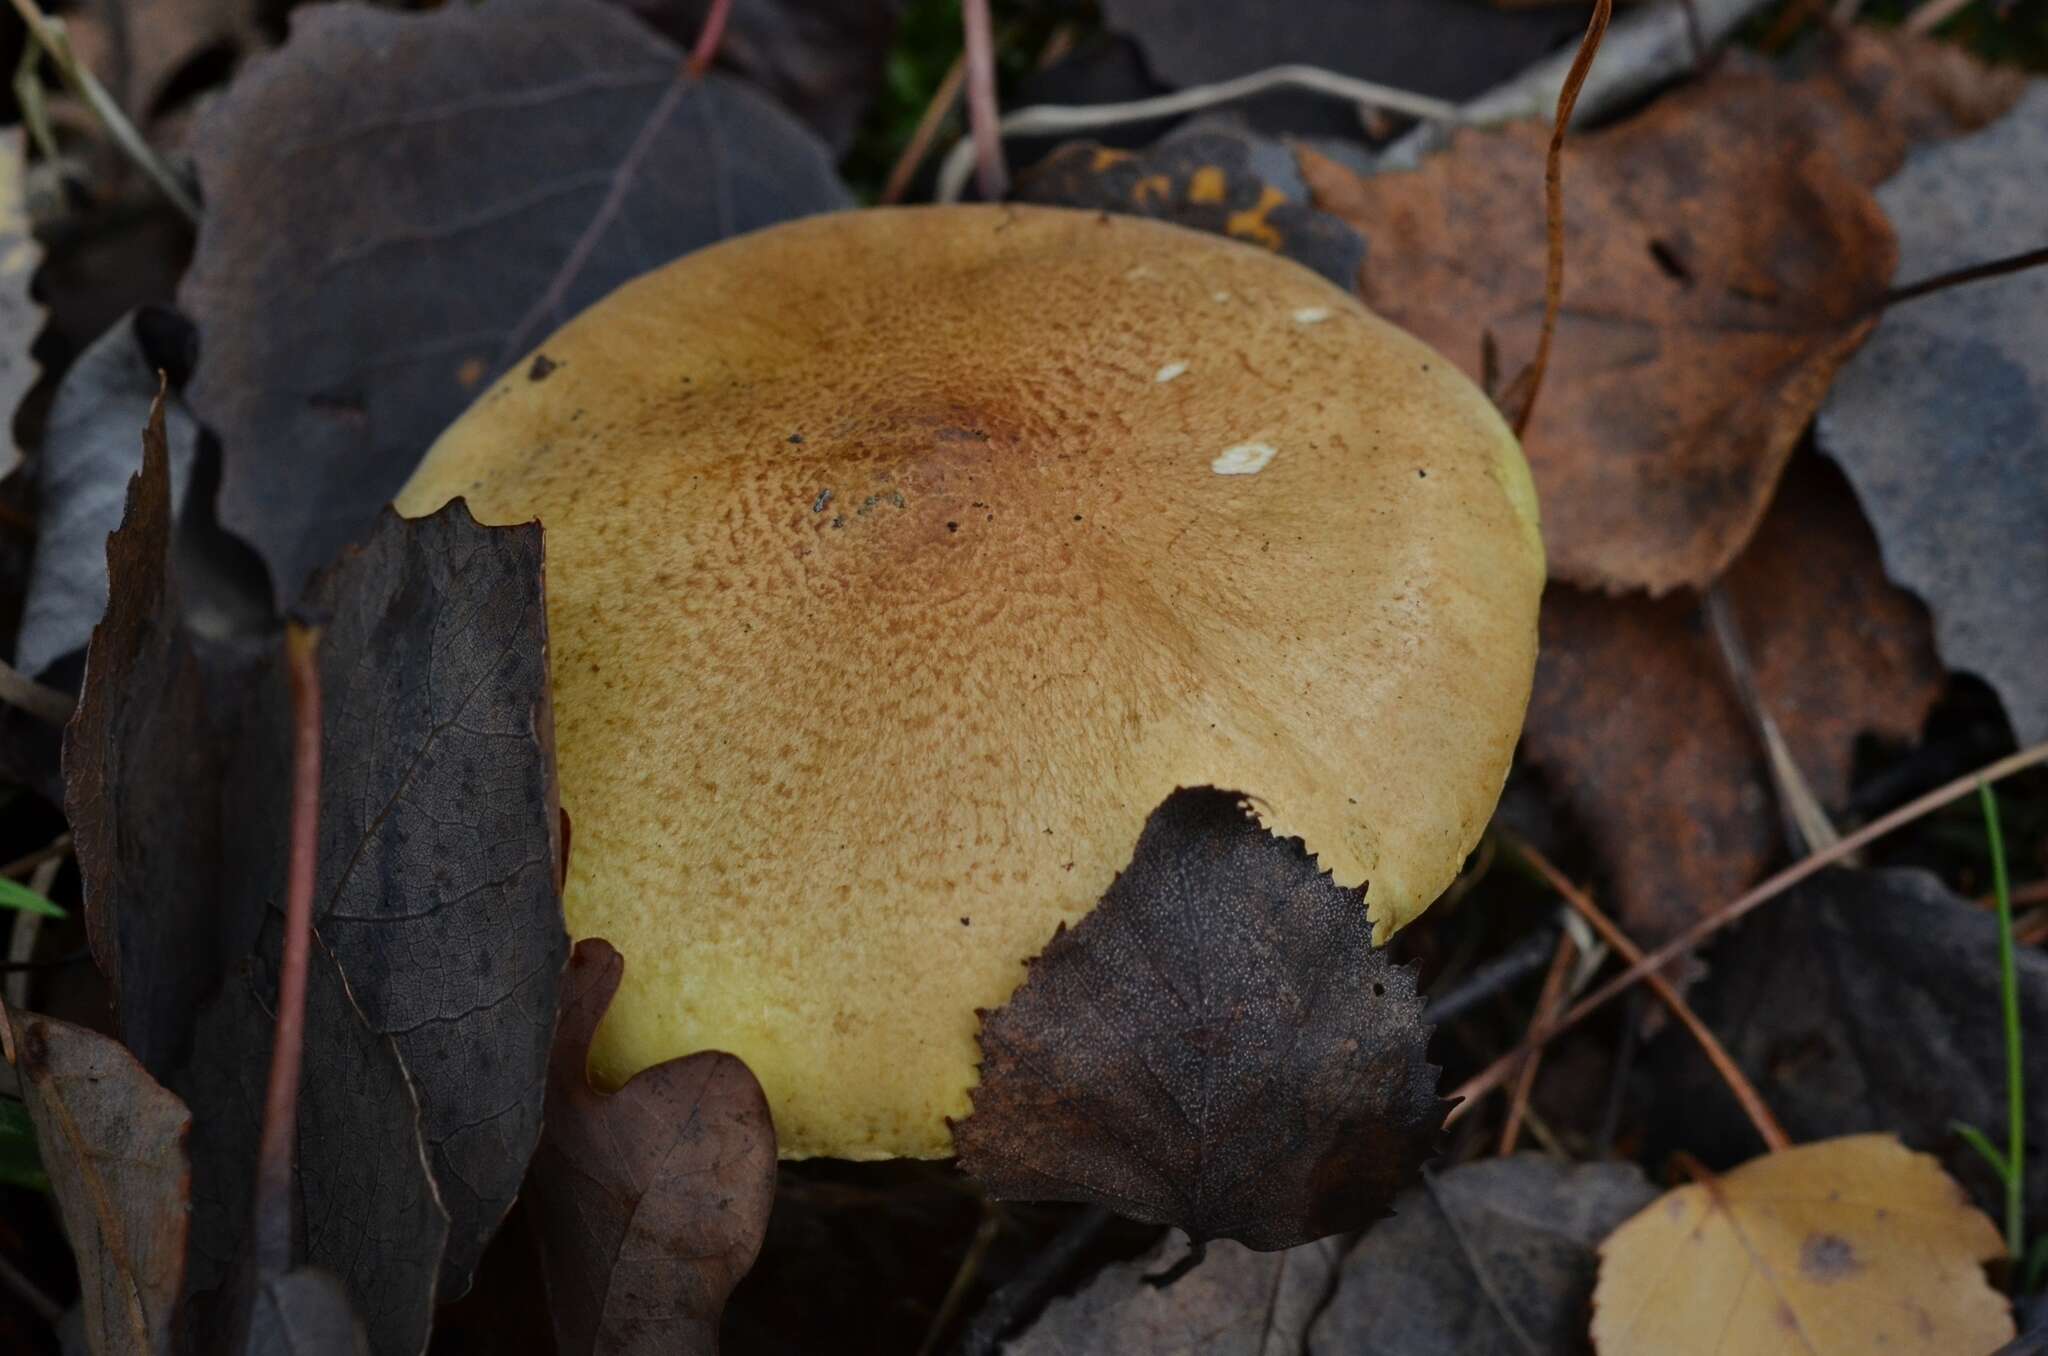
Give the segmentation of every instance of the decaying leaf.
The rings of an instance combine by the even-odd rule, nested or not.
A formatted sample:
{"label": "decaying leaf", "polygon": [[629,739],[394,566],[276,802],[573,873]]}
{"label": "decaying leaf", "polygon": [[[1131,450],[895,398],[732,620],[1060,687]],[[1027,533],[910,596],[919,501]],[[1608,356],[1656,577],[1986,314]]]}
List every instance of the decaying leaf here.
{"label": "decaying leaf", "polygon": [[1143,1353],[1147,1356],[1295,1356],[1303,1350],[1309,1327],[1332,1290],[1342,1249],[1337,1239],[1324,1239],[1275,1252],[1258,1252],[1224,1240],[1211,1246],[1198,1266],[1165,1288],[1148,1279],[1168,1272],[1185,1248],[1170,1237],[1144,1257],[1107,1268],[1073,1297],[1055,1300],[1022,1337],[1004,1346],[1005,1356],[1113,1356],[1118,1353]]}
{"label": "decaying leaf", "polygon": [[[391,1038],[373,1033],[353,1001],[332,956],[316,940],[308,970],[303,1066],[295,1157],[298,1191],[293,1254],[338,1279],[360,1315],[370,1350],[380,1356],[409,1356],[424,1351],[435,1310],[435,1282],[450,1227],[427,1163],[416,1098]],[[175,1083],[196,1118],[193,1156],[193,1236],[186,1291],[204,1302],[204,1291],[233,1286],[233,1270],[246,1259],[265,1089],[275,1024],[274,983],[254,966],[235,972],[199,1017],[190,1063]],[[276,929],[264,951],[275,965]]]}
{"label": "decaying leaf", "polygon": [[[1904,303],[1888,311],[1867,349],[1845,368],[1821,415],[1819,442],[1844,467],[1876,528],[1890,575],[1925,598],[1934,614],[1936,641],[1950,665],[1980,673],[2000,694],[2022,744],[2048,737],[2048,629],[2036,623],[2048,607],[2048,306],[2048,273],[2035,270]],[[1901,283],[2040,246],[2048,208],[2048,82],[2038,82],[2007,118],[1982,132],[1921,151],[1877,195],[1900,238]]]}
{"label": "decaying leaf", "polygon": [[365,533],[434,437],[488,382],[561,323],[633,275],[722,237],[850,202],[820,142],[762,95],[721,75],[693,81],[682,74],[682,53],[617,7],[592,0],[495,0],[489,11],[457,4],[416,16],[356,5],[314,5],[296,10],[291,42],[256,62],[205,112],[192,141],[208,209],[179,299],[204,336],[191,405],[224,444],[220,521],[252,543],[270,565],[279,600],[290,602],[312,572]]}
{"label": "decaying leaf", "polygon": [[[175,343],[180,322],[168,313],[149,307],[125,317],[76,358],[56,388],[35,465],[38,505],[35,557],[14,656],[17,668],[39,675],[84,646],[108,606],[108,537],[121,523],[128,486],[141,461],[143,431],[160,388],[159,372],[169,367],[177,377],[177,356],[163,351]],[[184,502],[200,430],[180,401],[171,397],[164,413],[170,484],[167,502],[173,509]]]}
{"label": "decaying leaf", "polygon": [[1990,1352],[2015,1334],[2006,1302],[1988,1283],[1981,1264],[2003,1252],[1998,1230],[1929,1156],[1912,1153],[1888,1135],[1860,1135],[1823,1141],[1767,1155],[1724,1175],[1674,1189],[1620,1227],[1601,1246],[1592,1331],[1599,1356],[1720,1356],[1778,1351],[1853,1356],[1877,1351],[1945,1356]]}
{"label": "decaying leaf", "polygon": [[1088,142],[1071,143],[1052,153],[1019,179],[1015,196],[1023,201],[1148,216],[1254,243],[1310,267],[1341,287],[1350,288],[1364,260],[1364,244],[1355,231],[1334,216],[1311,207],[1291,152],[1281,143],[1224,126],[1210,126],[1176,134],[1143,152],[1123,151]]}
{"label": "decaying leaf", "polygon": [[[1696,594],[1686,591],[1663,599],[1603,598],[1554,583],[1544,600],[1537,676],[1523,749],[1587,831],[1598,850],[1623,925],[1646,946],[1667,939],[1755,881],[1781,847],[1782,831],[1764,748],[1751,728]],[[1837,808],[1847,796],[1855,740],[1865,731],[1904,741],[1916,735],[1943,682],[1923,607],[1884,579],[1874,541],[1837,473],[1817,459],[1795,463],[1756,538],[1724,582],[1753,672],[1760,703],[1782,731],[1795,761],[1824,805]]]}
{"label": "decaying leaf", "polygon": [[1587,1306],[1594,1287],[1599,1241],[1653,1198],[1653,1190],[1633,1164],[1574,1164],[1527,1154],[1464,1165],[1426,1178],[1396,1201],[1394,1216],[1365,1236],[1345,1257],[1335,1293],[1314,1325],[1307,1348],[1309,1356],[1378,1352],[1417,1356],[1564,1356],[1585,1350]]}
{"label": "decaying leaf", "polygon": [[1413,975],[1372,947],[1362,893],[1335,887],[1296,839],[1278,839],[1249,817],[1236,793],[1200,788],[1176,792],[1150,816],[1129,866],[1080,925],[1056,933],[1007,1004],[981,1017],[981,1076],[970,1116],[952,1128],[962,1167],[1001,1198],[1099,1201],[1135,1218],[1176,1225],[1198,1241],[1226,1237],[1269,1251],[1364,1226],[1380,1216],[1429,1155],[1443,1115]]}
{"label": "decaying leaf", "polygon": [[219,795],[224,759],[217,708],[195,647],[182,629],[179,587],[170,560],[173,514],[165,410],[158,402],[143,436],[143,464],[129,485],[124,518],[105,546],[111,590],[106,613],[92,634],[79,706],[64,739],[65,808],[76,839],[88,933],[98,968],[108,979],[122,1039],[154,1076],[167,1080],[182,1060],[195,1016],[219,978],[217,870],[223,847]]}
{"label": "decaying leaf", "polygon": [[6,421],[5,437],[0,437],[0,479],[11,473],[22,459],[12,432],[13,420],[22,399],[38,378],[39,370],[30,349],[42,327],[42,310],[31,296],[31,286],[43,252],[31,233],[25,198],[25,132],[19,127],[0,132],[0,418]]}
{"label": "decaying leaf", "polygon": [[[1553,578],[1606,590],[1705,585],[1741,551],[1768,506],[1780,472],[1839,364],[1866,335],[1895,260],[1890,230],[1859,178],[1829,146],[1838,107],[1815,89],[1726,65],[1616,126],[1566,142],[1564,180],[1569,268],[1550,372],[1524,443],[1544,505],[1544,532]],[[1541,207],[1547,128],[1527,123],[1499,131],[1467,131],[1414,172],[1360,177],[1311,155],[1304,161],[1319,204],[1359,228],[1369,247],[1359,293],[1369,306],[1425,339],[1473,376],[1482,376],[1482,340],[1491,334],[1511,375],[1533,354],[1543,308],[1545,245]]]}
{"label": "decaying leaf", "polygon": [[0,1004],[0,1051],[14,1068],[36,1129],[41,1156],[79,1271],[84,1328],[91,1350],[101,1356],[155,1356],[168,1350],[184,1267],[191,1177],[186,1145],[191,1119],[182,1101],[159,1085],[120,1042],[54,1018],[8,1010]]}
{"label": "decaying leaf", "polygon": [[590,939],[577,945],[566,977],[562,1021],[549,1077],[547,1130],[534,1161],[528,1200],[537,1225],[560,1356],[667,1356],[717,1352],[719,1321],[727,1298],[760,1250],[776,1188],[775,1137],[766,1098],[746,1065],[726,1053],[704,1052],[650,1067],[609,1095],[592,1090],[586,1072],[590,1042],[619,984],[625,961],[608,943]]}
{"label": "decaying leaf", "polygon": [[[751,0],[732,6],[716,63],[764,89],[816,131],[836,156],[850,147],[862,117],[880,86],[904,0]],[[693,46],[712,7],[712,0],[616,0],[682,47]]]}
{"label": "decaying leaf", "polygon": [[[1885,1129],[1913,1148],[1941,1153],[1945,1167],[1989,1206],[2002,1200],[2002,1188],[1986,1164],[1950,1130],[1953,1123],[1975,1124],[2002,1142],[2006,1116],[2006,1076],[1996,920],[1917,869],[1827,872],[1748,920],[1715,948],[1693,1002],[1795,1139]],[[1751,1150],[1753,1132],[1714,1095],[1721,1081],[1680,1037],[1658,1106],[1686,1110],[1666,1127],[1678,1143],[1711,1163],[1734,1161]],[[2029,1098],[2027,1146],[2048,1145],[2048,1100],[2031,1092],[2048,1086],[2048,1044],[2030,1037],[2048,1029],[2048,953],[2022,946],[2015,956]],[[2048,1218],[2048,1174],[2035,1169],[2027,1177],[2029,1217]]]}

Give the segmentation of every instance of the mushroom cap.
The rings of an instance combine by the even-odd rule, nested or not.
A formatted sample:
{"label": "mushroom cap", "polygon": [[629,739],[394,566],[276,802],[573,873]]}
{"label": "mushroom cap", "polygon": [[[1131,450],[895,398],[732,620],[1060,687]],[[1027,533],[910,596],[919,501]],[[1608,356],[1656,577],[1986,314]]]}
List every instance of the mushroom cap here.
{"label": "mushroom cap", "polygon": [[1361,886],[1379,939],[1418,915],[1453,877],[1489,818],[1509,765],[1531,685],[1543,564],[1534,491],[1516,441],[1486,398],[1443,358],[1308,270],[1254,247],[1145,219],[1037,207],[958,206],[845,212],[788,223],[714,245],[632,281],[570,322],[481,397],[435,444],[397,503],[413,515],[462,496],[481,521],[544,523],[560,791],[575,832],[564,905],[575,937],[605,937],[627,957],[623,983],[593,1049],[593,1074],[612,1083],[663,1059],[713,1047],[741,1056],[767,1089],[784,1156],[944,1156],[977,1074],[977,1010],[1004,1003],[1055,929],[1086,915],[1130,858],[1148,814],[1177,787],[1241,790],[1269,829],[1300,838],[1341,886]]}

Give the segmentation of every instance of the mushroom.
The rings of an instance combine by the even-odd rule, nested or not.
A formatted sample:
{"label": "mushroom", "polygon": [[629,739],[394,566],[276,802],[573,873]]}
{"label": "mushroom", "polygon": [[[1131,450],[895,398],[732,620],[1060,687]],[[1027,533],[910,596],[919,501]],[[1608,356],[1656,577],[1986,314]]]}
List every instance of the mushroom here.
{"label": "mushroom", "polygon": [[1544,566],[1533,487],[1515,439],[1485,397],[1446,360],[1305,268],[1250,246],[1149,220],[1039,207],[959,206],[846,212],[788,223],[711,246],[630,282],[571,321],[493,386],[435,443],[397,504],[418,515],[461,496],[483,522],[545,524],[559,784],[576,833],[564,903],[574,935],[609,939],[626,957],[625,979],[592,1053],[593,1075],[613,1083],[666,1058],[713,1047],[741,1056],[767,1089],[784,1156],[945,1157],[977,1072],[977,1010],[1002,1004],[1058,926],[1086,915],[1125,865],[1150,812],[1177,787],[1236,788],[1272,832],[1300,837],[1340,886],[1362,886],[1378,940],[1417,916],[1455,875],[1498,799],[1530,691]]}

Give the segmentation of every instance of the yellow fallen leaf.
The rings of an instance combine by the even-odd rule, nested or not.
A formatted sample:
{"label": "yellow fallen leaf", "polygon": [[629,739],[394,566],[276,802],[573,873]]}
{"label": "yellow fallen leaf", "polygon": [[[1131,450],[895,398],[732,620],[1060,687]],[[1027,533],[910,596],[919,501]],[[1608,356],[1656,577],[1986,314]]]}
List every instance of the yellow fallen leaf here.
{"label": "yellow fallen leaf", "polygon": [[1599,1356],[1851,1356],[1912,1356],[1986,1356],[2015,1335],[2007,1301],[1987,1283],[1981,1264],[2003,1252],[1999,1231],[1930,1156],[1909,1151],[1891,1135],[1867,1134],[1824,1141],[1756,1159],[1727,1175],[1672,1190],[1618,1228],[1602,1245],[1591,1336]]}

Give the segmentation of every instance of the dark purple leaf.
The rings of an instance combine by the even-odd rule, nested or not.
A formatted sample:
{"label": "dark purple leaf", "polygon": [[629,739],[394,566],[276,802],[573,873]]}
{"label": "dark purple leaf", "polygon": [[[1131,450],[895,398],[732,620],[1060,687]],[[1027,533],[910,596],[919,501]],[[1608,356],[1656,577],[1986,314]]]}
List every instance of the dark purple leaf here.
{"label": "dark purple leaf", "polygon": [[982,1015],[980,1083],[972,1092],[974,1112],[953,1130],[962,1166],[1001,1198],[1096,1201],[1137,1218],[1176,1225],[1198,1240],[1226,1237],[1269,1251],[1364,1226],[1380,1216],[1429,1155],[1444,1114],[1413,976],[1371,945],[1363,893],[1334,886],[1296,839],[1278,839],[1250,818],[1235,793],[1199,788],[1175,793],[1148,819],[1131,864],[1082,923],[1057,933],[1006,1005]]}

